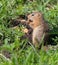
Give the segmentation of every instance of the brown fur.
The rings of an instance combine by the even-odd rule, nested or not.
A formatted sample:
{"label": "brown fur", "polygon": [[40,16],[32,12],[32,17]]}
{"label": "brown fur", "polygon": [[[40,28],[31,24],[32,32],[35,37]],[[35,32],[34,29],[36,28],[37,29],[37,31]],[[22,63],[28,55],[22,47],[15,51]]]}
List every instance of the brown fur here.
{"label": "brown fur", "polygon": [[42,13],[38,12],[33,12],[33,13],[28,15],[28,21],[27,22],[32,29],[33,29],[32,36],[32,41],[35,47],[39,47],[43,37],[43,35],[45,39],[46,37],[45,41],[47,39],[48,35],[47,31],[49,30],[48,24],[44,21]]}

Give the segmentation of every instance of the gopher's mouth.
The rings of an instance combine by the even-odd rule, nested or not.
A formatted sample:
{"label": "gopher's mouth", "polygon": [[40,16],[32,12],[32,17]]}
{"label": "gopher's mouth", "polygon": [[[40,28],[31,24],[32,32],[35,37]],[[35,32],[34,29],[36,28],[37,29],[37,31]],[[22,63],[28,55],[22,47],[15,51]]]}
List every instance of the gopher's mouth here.
{"label": "gopher's mouth", "polygon": [[29,19],[29,22],[33,22],[33,20]]}

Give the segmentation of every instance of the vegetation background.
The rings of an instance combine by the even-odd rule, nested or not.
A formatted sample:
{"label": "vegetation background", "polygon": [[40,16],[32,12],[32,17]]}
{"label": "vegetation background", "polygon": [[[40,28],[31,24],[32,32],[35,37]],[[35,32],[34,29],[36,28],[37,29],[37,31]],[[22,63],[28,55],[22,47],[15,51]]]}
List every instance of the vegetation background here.
{"label": "vegetation background", "polygon": [[[26,15],[24,14],[30,13],[34,11],[39,11],[43,13],[44,15],[45,20],[48,21],[49,24],[51,29],[53,29],[53,34],[58,34],[57,28],[58,26],[58,0],[0,0],[0,65],[58,65],[58,46],[57,48],[58,44],[57,46],[50,46],[50,49],[46,51],[43,50],[43,46],[41,50],[38,50],[34,48],[32,44],[30,45],[26,45],[27,40],[26,39],[22,40],[20,40],[20,38],[23,34],[23,32],[21,30],[22,27],[15,29],[9,28],[8,26],[10,25],[9,20],[11,19],[15,19],[18,17],[16,16],[22,15]],[[54,43],[58,43],[58,37],[54,38],[56,39],[53,38],[53,40],[56,42]],[[7,58],[8,57],[10,58]]]}

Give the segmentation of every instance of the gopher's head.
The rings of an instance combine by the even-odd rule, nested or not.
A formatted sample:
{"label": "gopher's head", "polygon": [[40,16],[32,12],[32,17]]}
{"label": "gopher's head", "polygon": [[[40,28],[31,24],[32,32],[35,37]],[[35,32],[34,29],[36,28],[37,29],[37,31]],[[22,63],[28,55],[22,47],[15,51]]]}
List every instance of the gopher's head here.
{"label": "gopher's head", "polygon": [[33,13],[28,15],[28,19],[27,22],[30,26],[30,27],[34,29],[35,28],[43,23],[44,19],[43,21],[43,17],[42,13],[38,12],[33,12]]}

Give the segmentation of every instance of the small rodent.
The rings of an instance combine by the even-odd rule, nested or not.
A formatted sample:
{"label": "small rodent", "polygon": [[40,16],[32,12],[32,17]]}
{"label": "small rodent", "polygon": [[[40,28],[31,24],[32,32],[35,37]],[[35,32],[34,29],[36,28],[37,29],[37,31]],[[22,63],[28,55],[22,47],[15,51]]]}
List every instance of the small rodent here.
{"label": "small rodent", "polygon": [[44,20],[43,16],[41,12],[34,12],[28,15],[28,19],[27,22],[29,26],[33,29],[32,36],[32,42],[36,48],[37,47],[38,47],[42,44],[40,44],[42,40],[43,36],[44,36],[43,42],[44,40],[43,44],[48,38],[49,25],[48,27],[48,25]]}

